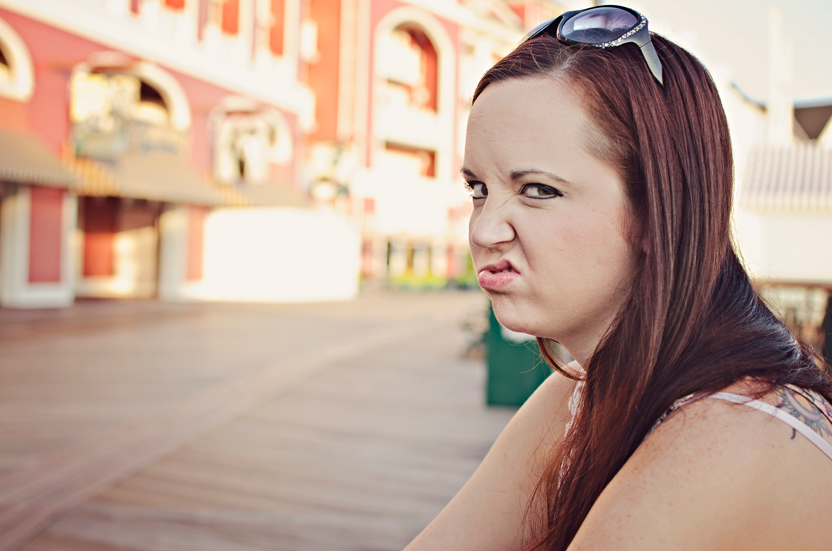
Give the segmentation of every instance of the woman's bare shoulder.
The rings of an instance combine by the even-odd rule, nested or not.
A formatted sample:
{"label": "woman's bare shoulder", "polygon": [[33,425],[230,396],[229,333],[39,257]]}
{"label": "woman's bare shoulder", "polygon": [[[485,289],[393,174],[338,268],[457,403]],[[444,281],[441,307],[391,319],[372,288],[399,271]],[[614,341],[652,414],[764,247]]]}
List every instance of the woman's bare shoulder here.
{"label": "woman's bare shoulder", "polygon": [[522,528],[523,516],[531,494],[539,476],[539,469],[548,453],[561,437],[569,417],[568,403],[576,382],[556,372],[544,381],[512,418],[468,482],[425,530],[407,547],[407,551],[450,549],[455,551],[476,550],[493,550],[508,551],[522,548]]}
{"label": "woman's bare shoulder", "polygon": [[[791,427],[770,415],[753,408],[716,399],[702,399],[687,405],[664,421],[639,447],[597,500],[569,549],[573,551],[616,548],[623,551],[671,549],[684,550],[732,549],[737,551],[793,547],[821,551],[832,536],[828,519],[832,517],[832,461],[805,438],[796,438]],[[739,385],[725,390],[741,394],[754,394],[755,389]],[[763,400],[775,400],[768,393]]]}

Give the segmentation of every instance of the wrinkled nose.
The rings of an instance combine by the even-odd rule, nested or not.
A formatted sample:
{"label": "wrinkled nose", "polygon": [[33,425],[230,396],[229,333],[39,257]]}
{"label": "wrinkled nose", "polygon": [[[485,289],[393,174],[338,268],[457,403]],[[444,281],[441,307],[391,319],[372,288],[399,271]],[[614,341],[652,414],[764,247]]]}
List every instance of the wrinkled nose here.
{"label": "wrinkled nose", "polygon": [[487,203],[483,208],[473,213],[469,223],[469,239],[471,247],[487,248],[494,248],[511,242],[515,237],[515,230],[508,216],[507,208],[489,208]]}

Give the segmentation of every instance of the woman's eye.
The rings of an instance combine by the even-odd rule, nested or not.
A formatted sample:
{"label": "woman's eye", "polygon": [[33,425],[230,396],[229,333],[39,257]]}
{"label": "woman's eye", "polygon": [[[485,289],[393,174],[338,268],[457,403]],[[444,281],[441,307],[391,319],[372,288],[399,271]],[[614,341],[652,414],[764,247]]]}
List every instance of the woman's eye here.
{"label": "woman's eye", "polygon": [[479,182],[467,182],[466,186],[469,190],[473,199],[482,199],[488,196],[488,192],[487,186],[483,183]]}
{"label": "woman's eye", "polygon": [[562,197],[563,195],[560,191],[553,187],[541,184],[525,184],[521,190],[521,194],[527,197],[539,199]]}

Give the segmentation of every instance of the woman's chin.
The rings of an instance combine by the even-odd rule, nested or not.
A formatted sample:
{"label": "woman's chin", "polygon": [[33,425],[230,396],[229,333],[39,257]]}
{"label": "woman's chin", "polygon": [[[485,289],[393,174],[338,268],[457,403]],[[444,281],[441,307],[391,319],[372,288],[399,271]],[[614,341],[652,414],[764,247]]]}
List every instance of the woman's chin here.
{"label": "woman's chin", "polygon": [[502,327],[516,333],[522,333],[536,336],[533,329],[529,325],[528,323],[524,323],[525,320],[508,312],[501,312],[499,307],[493,305],[495,317]]}

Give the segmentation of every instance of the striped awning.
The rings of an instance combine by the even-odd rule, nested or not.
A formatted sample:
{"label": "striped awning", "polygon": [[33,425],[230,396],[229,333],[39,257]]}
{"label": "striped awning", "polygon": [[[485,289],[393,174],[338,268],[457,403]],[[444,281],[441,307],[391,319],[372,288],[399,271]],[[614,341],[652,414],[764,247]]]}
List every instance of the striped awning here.
{"label": "striped awning", "polygon": [[305,208],[311,207],[311,201],[307,194],[288,186],[274,182],[266,182],[258,184],[242,183],[225,184],[198,175],[177,155],[160,151],[143,152],[131,151],[111,162],[78,157],[66,159],[66,163],[80,179],[80,184],[72,186],[73,191],[82,196],[103,196],[126,197],[176,203],[215,206],[251,207],[286,206]]}
{"label": "striped awning", "polygon": [[745,208],[757,211],[773,211],[832,212],[832,148],[822,146],[815,142],[789,146],[761,146],[751,150],[741,193],[741,205]]}
{"label": "striped awning", "polygon": [[78,181],[78,177],[64,167],[56,155],[50,152],[48,146],[33,134],[14,131],[0,130],[0,181],[65,188],[72,188]]}
{"label": "striped awning", "polygon": [[69,161],[72,168],[81,178],[81,184],[74,190],[80,195],[125,197],[175,203],[214,206],[233,204],[235,200],[217,184],[210,180],[201,177],[178,155],[156,150],[144,153],[136,151],[130,151],[112,162],[78,158]]}

